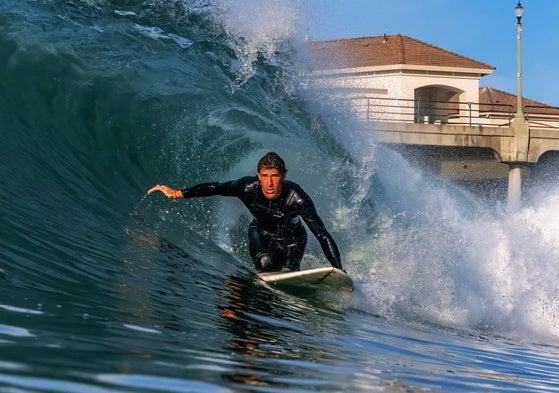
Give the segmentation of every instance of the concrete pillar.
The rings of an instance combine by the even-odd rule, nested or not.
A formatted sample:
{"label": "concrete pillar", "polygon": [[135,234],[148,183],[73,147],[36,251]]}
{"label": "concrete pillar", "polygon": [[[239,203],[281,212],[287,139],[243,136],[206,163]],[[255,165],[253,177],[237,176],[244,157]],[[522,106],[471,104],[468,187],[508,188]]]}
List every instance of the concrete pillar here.
{"label": "concrete pillar", "polygon": [[519,210],[521,206],[521,171],[522,167],[520,164],[512,163],[509,166],[508,192],[507,207],[508,212],[515,212]]}

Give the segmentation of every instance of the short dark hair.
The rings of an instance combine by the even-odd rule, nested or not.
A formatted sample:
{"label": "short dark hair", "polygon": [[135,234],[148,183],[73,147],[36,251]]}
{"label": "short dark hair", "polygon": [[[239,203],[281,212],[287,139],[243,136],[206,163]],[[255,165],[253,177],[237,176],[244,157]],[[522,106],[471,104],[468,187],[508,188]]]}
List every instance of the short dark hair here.
{"label": "short dark hair", "polygon": [[268,169],[272,168],[276,169],[281,173],[285,175],[287,171],[284,160],[275,152],[269,152],[263,156],[259,161],[257,167],[257,173],[263,168],[268,168]]}

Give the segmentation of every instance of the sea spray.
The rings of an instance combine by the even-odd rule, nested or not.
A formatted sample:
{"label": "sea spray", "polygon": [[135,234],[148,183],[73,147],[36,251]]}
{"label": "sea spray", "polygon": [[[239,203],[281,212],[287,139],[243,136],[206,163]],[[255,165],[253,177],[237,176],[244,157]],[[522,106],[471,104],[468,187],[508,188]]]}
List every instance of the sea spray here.
{"label": "sea spray", "polygon": [[[556,339],[557,311],[554,300],[557,293],[557,274],[554,266],[559,250],[556,226],[556,190],[541,194],[530,190],[537,198],[526,198],[524,210],[515,214],[505,214],[488,206],[467,190],[438,175],[416,168],[398,153],[385,146],[378,146],[368,131],[375,124],[360,121],[350,105],[328,98],[328,88],[313,89],[312,83],[304,93],[314,111],[325,123],[337,142],[346,148],[353,158],[355,192],[351,207],[344,215],[344,220],[353,224],[347,230],[353,233],[352,242],[346,242],[344,258],[363,285],[359,290],[359,307],[382,315],[515,337],[530,337],[534,339]],[[373,207],[365,210],[375,218],[363,214],[365,205]],[[331,94],[335,96],[340,92],[335,88]]]}

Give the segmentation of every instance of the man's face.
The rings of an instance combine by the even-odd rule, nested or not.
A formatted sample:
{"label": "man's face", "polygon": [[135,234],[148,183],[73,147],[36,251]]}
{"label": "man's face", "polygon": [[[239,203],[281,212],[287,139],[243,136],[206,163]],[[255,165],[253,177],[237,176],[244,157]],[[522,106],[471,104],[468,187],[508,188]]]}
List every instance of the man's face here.
{"label": "man's face", "polygon": [[258,173],[258,178],[261,184],[262,191],[265,197],[269,199],[275,199],[280,196],[285,175],[281,173],[278,169],[272,168],[262,168]]}

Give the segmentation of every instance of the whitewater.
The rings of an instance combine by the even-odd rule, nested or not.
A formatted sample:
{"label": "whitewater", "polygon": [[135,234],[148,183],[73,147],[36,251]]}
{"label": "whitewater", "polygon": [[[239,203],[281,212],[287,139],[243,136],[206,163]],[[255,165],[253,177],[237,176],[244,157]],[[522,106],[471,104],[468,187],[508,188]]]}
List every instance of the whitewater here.
{"label": "whitewater", "polygon": [[[397,152],[376,143],[348,107],[325,89],[311,89],[305,81],[311,62],[305,49],[309,24],[313,23],[320,3],[297,1],[153,1],[139,2],[92,0],[54,1],[0,1],[0,392],[278,392],[282,391],[365,392],[559,392],[559,272],[559,186],[539,183],[525,193],[522,209],[515,213],[483,201],[463,187],[413,166]],[[308,297],[273,291],[259,283],[248,254],[246,234],[251,217],[237,199],[218,197],[174,201],[145,192],[156,183],[185,187],[202,182],[228,180],[255,173],[257,159],[272,149],[285,158],[289,177],[307,190],[341,251],[344,267],[356,283],[356,291],[347,299],[323,295]],[[310,236],[303,267],[327,265],[317,242]]]}

